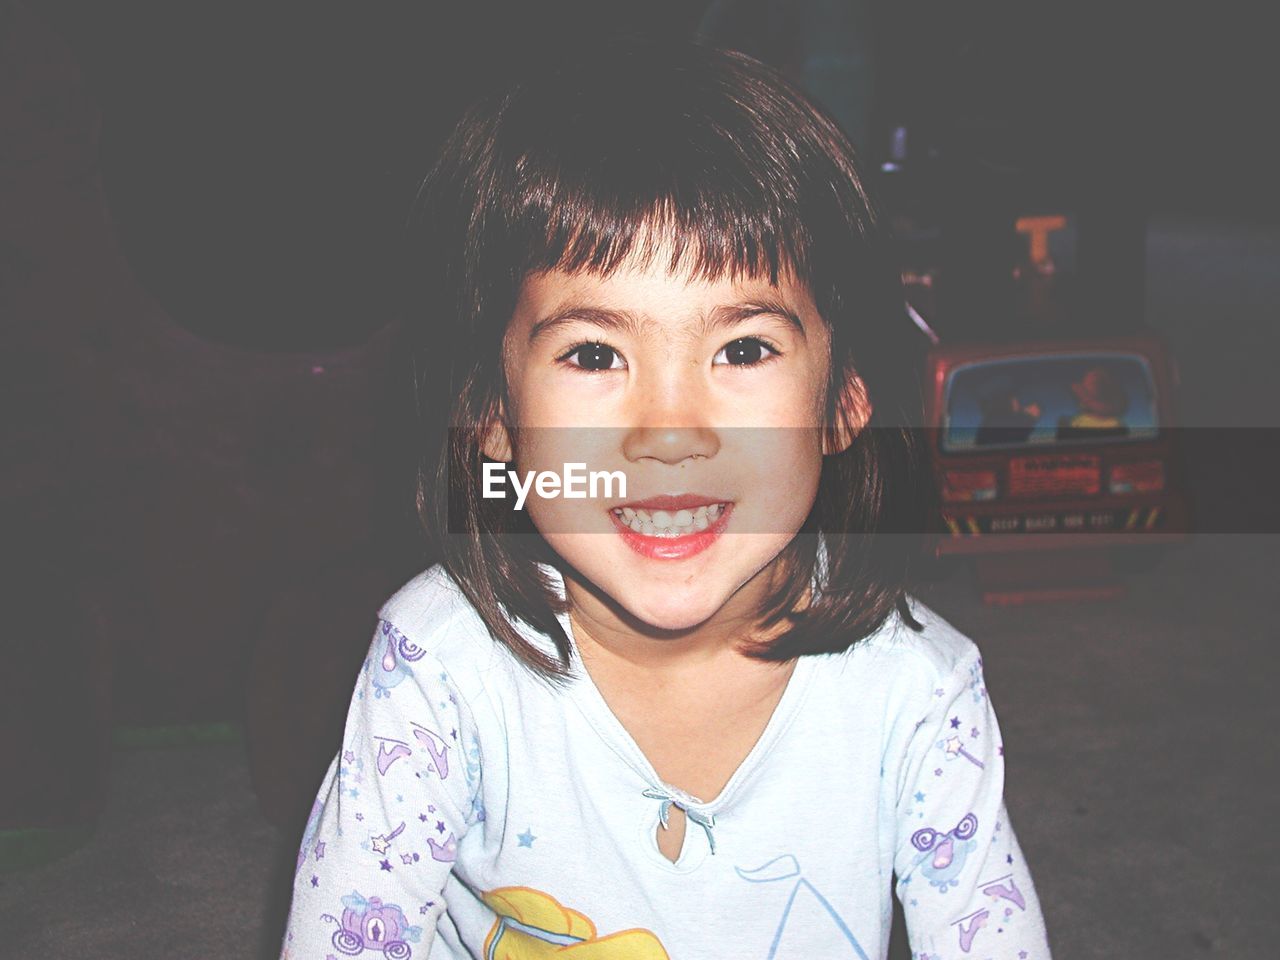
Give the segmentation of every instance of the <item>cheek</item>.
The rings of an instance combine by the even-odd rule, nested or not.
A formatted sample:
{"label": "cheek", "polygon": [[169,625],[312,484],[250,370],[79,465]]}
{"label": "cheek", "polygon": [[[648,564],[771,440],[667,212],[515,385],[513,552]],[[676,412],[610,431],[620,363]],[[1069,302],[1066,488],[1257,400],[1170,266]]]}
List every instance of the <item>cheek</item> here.
{"label": "cheek", "polygon": [[554,367],[543,357],[525,369],[508,373],[508,388],[511,405],[510,412],[521,426],[550,427],[568,427],[578,425],[591,425],[611,422],[609,414],[619,383],[618,378],[611,376],[589,376]]}
{"label": "cheek", "polygon": [[816,492],[823,461],[820,430],[810,429],[780,431],[772,471],[776,486],[781,490],[785,490],[788,499],[806,501],[802,511],[806,513]]}
{"label": "cheek", "polygon": [[[615,477],[591,479],[593,473],[627,474],[627,464],[619,456],[618,430],[606,428],[562,426],[521,427],[518,433],[514,464],[521,485],[527,485],[527,498],[523,507],[541,533],[599,532],[611,530],[606,504],[622,495],[621,483]],[[547,483],[545,497],[539,494],[538,476],[554,474],[560,479],[560,485]],[[573,496],[566,496],[565,482],[572,485]]]}
{"label": "cheek", "polygon": [[742,509],[749,512],[749,529],[757,532],[776,533],[795,533],[807,516],[816,496],[823,462],[820,432],[814,428],[777,427],[750,431],[751,442],[740,458],[743,482],[738,492],[743,495]]}
{"label": "cheek", "polygon": [[807,364],[787,371],[785,375],[771,380],[763,380],[745,390],[750,400],[748,410],[742,411],[752,422],[787,427],[818,429],[825,422],[827,402],[827,378],[825,366],[820,366],[816,359]]}
{"label": "cheek", "polygon": [[558,422],[556,415],[557,405],[551,401],[553,394],[538,377],[525,375],[511,388],[512,413],[519,425],[553,424]]}
{"label": "cheek", "polygon": [[522,475],[528,471],[550,471],[561,472],[567,464],[584,464],[587,471],[614,470],[627,466],[621,456],[621,442],[624,432],[616,428],[600,426],[579,426],[568,424],[548,424],[544,421],[542,425],[529,425],[524,421],[518,429],[514,449],[515,467]]}

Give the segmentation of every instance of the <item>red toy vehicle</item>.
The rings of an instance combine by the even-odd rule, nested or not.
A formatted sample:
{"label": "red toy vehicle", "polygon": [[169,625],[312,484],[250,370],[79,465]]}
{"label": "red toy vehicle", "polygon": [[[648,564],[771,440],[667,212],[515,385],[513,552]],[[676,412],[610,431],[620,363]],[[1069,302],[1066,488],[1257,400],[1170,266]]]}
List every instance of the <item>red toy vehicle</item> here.
{"label": "red toy vehicle", "polygon": [[1187,503],[1176,469],[1172,401],[1177,372],[1161,342],[1151,335],[1117,338],[1011,344],[936,346],[927,355],[930,389],[926,401],[926,422],[938,426],[930,442],[948,533],[937,543],[937,555],[976,554],[989,602],[1016,602],[1053,597],[1113,595],[1119,588],[1108,580],[1111,550],[1184,540],[1188,529]]}

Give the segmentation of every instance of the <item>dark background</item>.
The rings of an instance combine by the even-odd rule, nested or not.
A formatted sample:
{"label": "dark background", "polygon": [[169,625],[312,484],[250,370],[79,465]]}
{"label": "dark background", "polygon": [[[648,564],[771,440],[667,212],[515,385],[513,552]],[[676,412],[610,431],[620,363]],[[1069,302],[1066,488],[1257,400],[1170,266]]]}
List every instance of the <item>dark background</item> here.
{"label": "dark background", "polygon": [[[139,277],[181,325],[216,339],[282,350],[357,342],[384,323],[391,306],[388,268],[409,201],[438,144],[467,101],[515,59],[546,55],[614,29],[667,34],[690,32],[708,5],[703,0],[618,2],[308,4],[31,0],[72,47],[103,114],[101,169],[119,236]],[[1256,4],[1173,5],[1146,0],[1128,4],[880,0],[870,5],[875,87],[870,143],[858,144],[872,165],[886,154],[890,127],[906,122],[919,140],[1024,170],[1030,196],[1046,206],[1068,206],[1084,197],[1139,213],[1177,212],[1272,220],[1280,216],[1273,99],[1280,75]],[[785,5],[746,0],[728,37],[744,50],[785,66],[797,42]]]}

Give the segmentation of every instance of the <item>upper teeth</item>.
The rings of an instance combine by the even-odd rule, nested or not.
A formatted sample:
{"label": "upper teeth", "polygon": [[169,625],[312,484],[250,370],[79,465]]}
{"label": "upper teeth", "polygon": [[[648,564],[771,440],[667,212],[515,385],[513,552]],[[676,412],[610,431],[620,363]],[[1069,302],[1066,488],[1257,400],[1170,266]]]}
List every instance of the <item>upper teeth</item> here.
{"label": "upper teeth", "polygon": [[646,536],[673,537],[686,535],[690,532],[704,530],[719,518],[728,504],[715,503],[691,509],[683,509],[675,511],[636,509],[629,507],[616,508],[611,512],[633,531]]}

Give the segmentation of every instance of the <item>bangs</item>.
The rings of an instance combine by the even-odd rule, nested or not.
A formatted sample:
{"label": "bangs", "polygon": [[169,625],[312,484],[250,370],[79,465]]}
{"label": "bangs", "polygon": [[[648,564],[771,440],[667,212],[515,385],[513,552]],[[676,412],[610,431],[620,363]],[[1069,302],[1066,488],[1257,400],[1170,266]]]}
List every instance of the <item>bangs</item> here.
{"label": "bangs", "polygon": [[776,282],[785,273],[811,281],[814,236],[823,237],[824,252],[831,238],[862,239],[873,217],[852,166],[852,149],[836,126],[769,70],[739,54],[679,46],[662,56],[621,53],[605,64],[587,57],[539,73],[509,91],[489,114],[493,123],[473,184],[481,215],[474,223],[476,244],[524,273],[559,270],[607,275],[628,261],[704,279],[752,277]]}
{"label": "bangs", "polygon": [[808,275],[810,238],[792,197],[801,192],[799,184],[783,182],[769,169],[762,150],[746,150],[708,164],[715,146],[723,153],[724,142],[706,144],[706,130],[689,123],[689,130],[596,130],[580,151],[566,150],[521,156],[513,167],[521,170],[523,182],[513,195],[525,201],[508,212],[513,242],[528,255],[521,266],[527,273],[555,270],[609,275],[629,260],[641,267],[661,267],[698,278],[767,277],[775,284],[783,272]]}
{"label": "bangs", "polygon": [[674,198],[689,195],[685,190],[654,198],[636,197],[633,206],[621,212],[596,196],[579,194],[556,198],[531,227],[535,232],[526,245],[531,255],[523,268],[528,272],[559,270],[569,273],[588,272],[607,276],[629,261],[642,269],[663,265],[669,274],[683,274],[695,279],[766,278],[775,286],[782,275],[805,277],[808,273],[808,242],[797,224],[782,223],[768,211],[750,209],[745,203],[739,210],[721,208],[720,218],[706,212],[716,208],[698,198],[692,206],[678,207]]}

